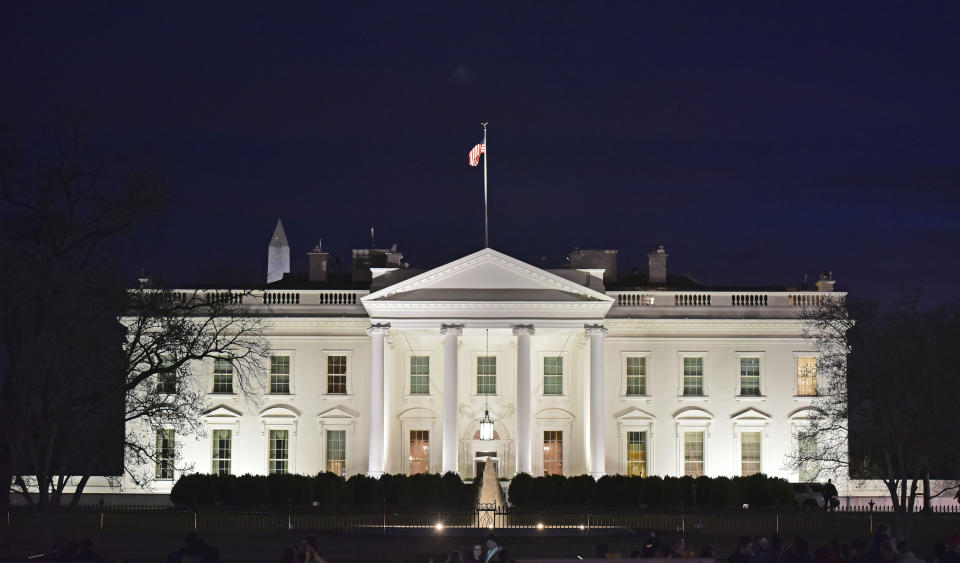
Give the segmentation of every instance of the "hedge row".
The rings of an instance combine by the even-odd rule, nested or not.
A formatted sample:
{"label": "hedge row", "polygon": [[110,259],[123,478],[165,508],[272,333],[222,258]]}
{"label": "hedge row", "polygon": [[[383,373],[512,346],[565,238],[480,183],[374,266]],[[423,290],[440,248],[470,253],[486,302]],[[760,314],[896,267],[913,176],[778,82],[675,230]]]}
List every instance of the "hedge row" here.
{"label": "hedge row", "polygon": [[175,483],[171,492],[171,502],[181,506],[206,505],[242,506],[306,506],[335,507],[380,508],[384,506],[441,509],[471,508],[475,505],[478,489],[472,484],[466,484],[453,472],[442,475],[437,474],[401,475],[383,475],[379,480],[359,474],[346,479],[331,473],[321,473],[315,476],[289,474],[285,475],[226,475],[192,474],[183,476]]}
{"label": "hedge row", "polygon": [[589,475],[567,477],[555,476],[533,477],[526,474],[519,474],[512,479],[507,497],[512,505],[523,508],[584,505],[613,507],[643,505],[654,506],[685,505],[712,506],[741,506],[746,503],[753,507],[793,506],[794,496],[792,488],[786,480],[760,474],[747,477],[700,477],[695,479],[690,477],[629,477],[621,475],[603,476],[597,482]]}

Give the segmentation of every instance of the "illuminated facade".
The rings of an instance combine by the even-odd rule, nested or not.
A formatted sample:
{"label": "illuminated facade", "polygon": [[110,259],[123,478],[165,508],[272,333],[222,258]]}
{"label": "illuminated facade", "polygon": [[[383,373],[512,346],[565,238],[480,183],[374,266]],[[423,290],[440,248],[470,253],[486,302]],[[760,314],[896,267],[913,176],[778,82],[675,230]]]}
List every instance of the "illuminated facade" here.
{"label": "illuminated facade", "polygon": [[[426,272],[405,268],[397,251],[355,251],[355,269],[369,280],[369,289],[339,289],[320,248],[310,253],[311,273],[300,282],[289,274],[250,297],[267,321],[272,356],[266,363],[265,392],[255,404],[235,394],[229,363],[216,361],[195,366],[196,382],[207,389],[210,406],[203,436],[170,436],[187,465],[200,472],[252,473],[285,472],[311,474],[327,470],[347,475],[454,471],[473,478],[491,457],[501,477],[529,473],[733,476],[761,472],[797,481],[809,476],[788,467],[787,458],[817,390],[816,353],[812,342],[804,338],[800,316],[803,308],[831,296],[841,298],[827,279],[814,291],[779,289],[748,291],[704,288],[666,275],[666,254],[661,247],[650,254],[650,270],[638,285],[617,275],[612,251],[574,251],[569,268],[547,271],[488,248]],[[154,490],[168,490],[173,471],[163,468]],[[485,411],[493,422],[492,436],[480,435]]]}

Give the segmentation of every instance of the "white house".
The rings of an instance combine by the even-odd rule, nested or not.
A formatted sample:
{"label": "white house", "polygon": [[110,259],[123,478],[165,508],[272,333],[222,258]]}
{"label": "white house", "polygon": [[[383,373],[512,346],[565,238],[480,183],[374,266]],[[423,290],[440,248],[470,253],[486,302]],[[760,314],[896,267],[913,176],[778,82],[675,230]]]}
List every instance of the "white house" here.
{"label": "white house", "polygon": [[[815,291],[770,288],[761,290],[711,289],[682,276],[667,276],[664,248],[651,252],[649,274],[617,277],[616,251],[573,251],[568,269],[544,270],[488,248],[424,272],[407,268],[397,250],[354,250],[353,273],[337,275],[320,247],[310,252],[310,275],[300,278],[289,274],[289,249],[280,224],[270,243],[269,284],[254,297],[270,328],[269,390],[256,405],[235,394],[231,365],[221,361],[196,366],[197,383],[206,387],[210,404],[204,436],[160,436],[160,448],[175,442],[195,471],[264,474],[269,472],[367,474],[457,471],[464,478],[476,476],[484,459],[491,456],[501,477],[527,473],[732,476],[761,472],[795,481],[809,478],[804,471],[789,470],[786,459],[817,391],[815,345],[803,336],[802,307],[845,294],[832,292],[833,281],[822,280]],[[155,491],[168,491],[177,471],[158,467]],[[487,411],[494,424],[492,439],[481,439],[480,424]]]}

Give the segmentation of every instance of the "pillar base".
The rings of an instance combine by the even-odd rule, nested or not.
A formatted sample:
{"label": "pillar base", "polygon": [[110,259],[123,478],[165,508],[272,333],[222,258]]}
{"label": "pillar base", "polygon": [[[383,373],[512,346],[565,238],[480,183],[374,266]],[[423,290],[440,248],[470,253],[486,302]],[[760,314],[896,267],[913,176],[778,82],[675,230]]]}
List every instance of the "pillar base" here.
{"label": "pillar base", "polygon": [[365,474],[369,477],[375,478],[378,479],[384,475],[386,473],[383,471],[369,471]]}
{"label": "pillar base", "polygon": [[598,480],[602,477],[606,475],[606,473],[604,472],[591,472],[588,474],[596,480]]}

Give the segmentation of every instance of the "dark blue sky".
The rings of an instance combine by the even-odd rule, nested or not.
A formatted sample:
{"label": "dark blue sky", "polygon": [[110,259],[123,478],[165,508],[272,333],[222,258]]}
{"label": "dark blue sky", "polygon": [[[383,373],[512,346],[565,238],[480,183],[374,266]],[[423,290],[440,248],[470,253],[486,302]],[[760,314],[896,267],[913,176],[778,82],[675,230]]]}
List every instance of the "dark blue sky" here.
{"label": "dark blue sky", "polygon": [[578,10],[541,5],[354,2],[335,4],[215,3],[7,3],[0,7],[0,100],[5,118],[39,124],[57,106],[93,107],[105,147],[148,157],[170,186],[176,207],[146,227],[127,263],[181,283],[237,271],[264,276],[267,244],[277,218],[284,218],[298,270],[318,236],[338,257],[369,244],[368,227],[376,226],[378,246],[398,243],[414,267],[434,266],[482,246],[482,171],[466,166],[466,152],[481,138],[480,121],[489,121],[491,246],[526,261],[557,263],[572,247],[621,249],[621,262],[646,268],[646,252],[662,242],[671,254],[669,270],[718,284],[798,284],[804,275],[833,269],[839,289],[882,299],[902,286],[923,288],[928,299],[958,299],[960,223],[960,68],[960,4],[799,6],[618,3],[584,3]]}

